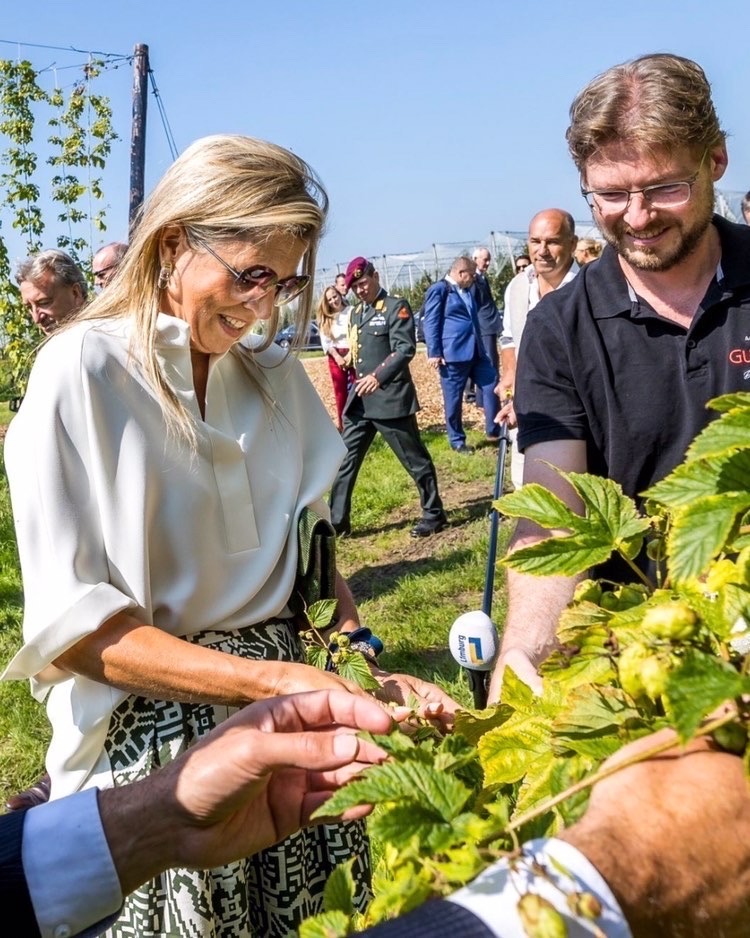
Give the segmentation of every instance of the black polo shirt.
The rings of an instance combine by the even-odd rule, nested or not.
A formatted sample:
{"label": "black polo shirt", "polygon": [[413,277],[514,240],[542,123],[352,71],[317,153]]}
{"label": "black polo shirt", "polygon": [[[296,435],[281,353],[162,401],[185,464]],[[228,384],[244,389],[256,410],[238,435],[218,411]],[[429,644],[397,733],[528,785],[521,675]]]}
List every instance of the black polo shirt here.
{"label": "black polo shirt", "polygon": [[583,267],[573,282],[547,295],[529,314],[520,346],[514,403],[519,423],[518,445],[521,451],[536,443],[567,439],[586,440],[589,472],[618,481],[628,495],[635,496],[668,474],[681,461],[691,441],[715,414],[706,409],[707,400],[728,392],[750,391],[750,229],[715,216],[713,221],[719,233],[722,250],[719,279],[713,279],[688,330],[657,315],[647,302],[631,294],[614,250],[607,245],[600,259]]}

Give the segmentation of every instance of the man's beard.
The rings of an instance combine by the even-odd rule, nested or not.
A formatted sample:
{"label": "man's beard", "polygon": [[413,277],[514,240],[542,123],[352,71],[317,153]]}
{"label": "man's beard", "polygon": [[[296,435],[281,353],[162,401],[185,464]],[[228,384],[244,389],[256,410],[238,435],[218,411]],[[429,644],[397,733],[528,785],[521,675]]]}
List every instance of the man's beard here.
{"label": "man's beard", "polygon": [[[678,265],[694,252],[712,221],[714,200],[713,185],[708,192],[696,197],[695,213],[691,221],[687,223],[681,219],[671,219],[670,230],[680,234],[678,242],[667,249],[658,246],[654,251],[646,247],[633,248],[628,245],[626,238],[626,225],[622,218],[609,227],[605,227],[600,220],[595,219],[603,238],[633,268],[645,271],[667,271]],[[648,232],[651,227],[657,233],[661,227],[658,222],[644,230]]]}

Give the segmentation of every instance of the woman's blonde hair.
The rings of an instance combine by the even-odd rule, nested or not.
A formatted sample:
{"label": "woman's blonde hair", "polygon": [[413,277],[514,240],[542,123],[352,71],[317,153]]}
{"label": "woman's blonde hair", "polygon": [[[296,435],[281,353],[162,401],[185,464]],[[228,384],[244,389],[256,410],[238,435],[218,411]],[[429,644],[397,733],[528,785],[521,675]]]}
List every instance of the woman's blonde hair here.
{"label": "woman's blonde hair", "polygon": [[[331,308],[326,294],[331,290],[337,291],[335,285],[330,285],[324,289],[318,304],[316,318],[320,331],[329,338],[331,338],[333,321],[336,315]],[[342,306],[345,305],[342,299]]]}
{"label": "woman's blonde hair", "polygon": [[[157,316],[161,310],[159,275],[162,265],[160,246],[162,232],[170,225],[183,225],[189,242],[214,244],[244,238],[256,244],[281,233],[307,242],[302,272],[313,278],[318,244],[323,231],[328,208],[328,196],[310,165],[284,148],[265,141],[239,135],[214,135],[197,140],[173,163],[144,204],[132,232],[128,250],[111,283],[76,319],[113,319],[131,317],[135,323],[131,351],[137,357],[163,405],[168,429],[194,439],[193,423],[161,372],[155,350]],[[303,335],[311,319],[312,291],[309,287],[299,298],[295,320]],[[259,350],[271,345],[278,323],[278,312],[275,308]],[[232,351],[244,359],[248,351],[237,344]]]}

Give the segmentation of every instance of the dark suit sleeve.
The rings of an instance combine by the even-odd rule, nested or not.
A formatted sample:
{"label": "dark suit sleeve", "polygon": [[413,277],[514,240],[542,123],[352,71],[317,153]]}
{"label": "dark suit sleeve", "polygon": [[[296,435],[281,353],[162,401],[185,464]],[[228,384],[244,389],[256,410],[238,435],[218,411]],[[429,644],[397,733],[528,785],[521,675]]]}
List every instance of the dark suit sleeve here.
{"label": "dark suit sleeve", "polygon": [[22,840],[25,811],[19,811],[0,816],[0,900],[5,911],[12,919],[12,932],[19,938],[41,938],[26,882],[22,861]]}
{"label": "dark suit sleeve", "polygon": [[381,923],[373,928],[366,930],[363,934],[372,938],[444,938],[497,938],[496,933],[486,926],[483,922],[462,906],[446,901],[432,900],[425,903],[409,914],[394,920]]}
{"label": "dark suit sleeve", "polygon": [[423,311],[422,325],[428,357],[433,358],[443,357],[442,335],[446,301],[449,291],[445,281],[441,281],[429,287],[425,296]]}

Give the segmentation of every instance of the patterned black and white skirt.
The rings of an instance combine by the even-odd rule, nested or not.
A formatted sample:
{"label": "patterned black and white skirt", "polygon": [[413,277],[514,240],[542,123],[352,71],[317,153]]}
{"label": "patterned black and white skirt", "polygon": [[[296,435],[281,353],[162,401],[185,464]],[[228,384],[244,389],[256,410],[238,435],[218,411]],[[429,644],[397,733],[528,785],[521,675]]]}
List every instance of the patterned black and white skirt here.
{"label": "patterned black and white skirt", "polygon": [[[353,870],[357,887],[356,906],[362,910],[371,898],[369,848],[363,821],[306,828],[277,845],[248,858],[211,870],[168,870],[127,897],[119,920],[104,934],[110,938],[216,938],[286,938],[308,916],[322,911],[323,888],[334,867],[355,857]],[[106,745],[116,785],[124,785],[146,776],[173,759],[234,712],[230,707],[158,701],[134,696],[125,700],[112,714]],[[301,661],[302,649],[295,628],[286,620],[232,632],[200,632],[186,640],[238,656],[255,659]]]}

